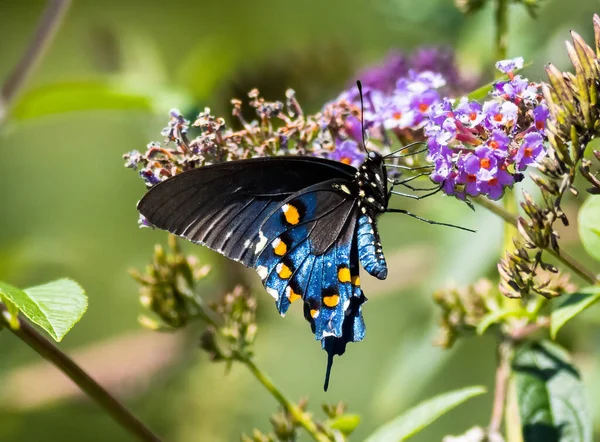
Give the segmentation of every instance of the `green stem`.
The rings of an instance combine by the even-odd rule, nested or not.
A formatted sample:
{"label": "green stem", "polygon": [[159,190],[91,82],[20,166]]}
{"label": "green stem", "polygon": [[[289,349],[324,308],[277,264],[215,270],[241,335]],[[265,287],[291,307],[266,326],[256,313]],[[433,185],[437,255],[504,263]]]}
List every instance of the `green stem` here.
{"label": "green stem", "polygon": [[255,377],[271,394],[279,403],[293,418],[297,422],[306,430],[315,441],[322,442],[330,442],[330,438],[322,432],[307,414],[295,404],[288,400],[273,383],[269,377],[255,365],[251,359],[241,354],[236,354],[237,359],[245,365]]}
{"label": "green stem", "polygon": [[27,49],[15,67],[5,81],[0,92],[0,122],[4,119],[10,107],[14,102],[29,76],[35,69],[40,62],[46,50],[52,41],[68,9],[71,2],[70,0],[49,0],[47,7],[39,22],[34,35]]}
{"label": "green stem", "polygon": [[[597,275],[589,270],[575,259],[564,251],[558,252],[550,248],[546,248],[545,251],[549,253],[583,279],[591,284],[596,284],[600,283],[600,280]],[[484,198],[476,198],[472,201],[502,218],[506,222],[517,227],[518,217],[507,211],[503,207]]]}
{"label": "green stem", "polygon": [[512,347],[510,342],[504,340],[498,347],[498,364],[496,372],[494,396],[492,413],[488,430],[488,434],[493,435],[500,434],[500,431],[505,409],[509,381],[510,380]]}
{"label": "green stem", "polygon": [[496,61],[507,59],[508,31],[508,12],[509,0],[496,0],[495,7],[495,57]]}
{"label": "green stem", "polygon": [[[56,346],[42,335],[25,320],[19,318],[19,325],[18,329],[12,329],[6,324],[8,329],[40,355],[54,365],[75,383],[90,398],[98,404],[124,428],[141,441],[148,442],[161,442],[160,438],[156,435],[137,418],[129,410]],[[0,306],[0,318],[4,310],[4,306]]]}

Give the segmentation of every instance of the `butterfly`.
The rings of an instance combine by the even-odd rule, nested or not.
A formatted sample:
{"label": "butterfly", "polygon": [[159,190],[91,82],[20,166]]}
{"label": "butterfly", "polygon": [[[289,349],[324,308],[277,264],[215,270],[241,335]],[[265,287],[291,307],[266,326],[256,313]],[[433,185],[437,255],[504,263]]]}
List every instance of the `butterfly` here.
{"label": "butterfly", "polygon": [[[387,208],[394,186],[403,182],[393,180],[390,188],[385,160],[395,153],[384,156],[375,151],[367,151],[363,138],[366,157],[358,168],[329,159],[301,156],[263,157],[214,164],[183,172],[151,187],[138,204],[138,210],[152,225],[212,249],[239,263],[255,269],[268,293],[274,298],[279,313],[283,316],[294,301],[302,300],[305,317],[317,339],[328,354],[328,360],[324,388],[327,390],[334,355],[343,355],[347,343],[361,341],[365,335],[362,307],[366,299],[360,285],[359,265],[375,278],[386,279],[388,271],[377,226],[377,217],[386,212],[402,213],[424,220],[405,210]],[[425,220],[433,224],[446,224]]]}

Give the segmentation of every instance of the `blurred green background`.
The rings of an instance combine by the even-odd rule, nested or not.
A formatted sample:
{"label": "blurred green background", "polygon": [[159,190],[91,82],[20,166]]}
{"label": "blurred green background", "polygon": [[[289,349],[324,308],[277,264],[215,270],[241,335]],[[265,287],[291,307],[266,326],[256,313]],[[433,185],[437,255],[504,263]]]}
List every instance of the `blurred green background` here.
{"label": "blurred green background", "polygon": [[[67,275],[82,284],[89,296],[89,311],[60,345],[168,441],[231,441],[256,427],[266,432],[277,402],[240,366],[225,374],[225,366],[212,364],[198,348],[198,330],[166,335],[144,331],[135,320],[140,312],[136,286],[126,269],[148,264],[154,243],[166,241],[165,233],[137,229],[135,204],[145,190],[137,174],[123,167],[122,154],[159,139],[170,107],[178,107],[191,116],[206,105],[227,117],[230,97],[245,98],[246,91],[257,86],[268,99],[283,99],[285,88],[293,87],[306,111],[313,112],[343,89],[362,66],[382,60],[390,49],[410,50],[424,44],[453,46],[464,72],[491,76],[493,35],[491,7],[472,17],[463,17],[448,0],[161,1],[136,0],[74,1],[53,45],[0,129],[0,279],[23,288]],[[359,441],[375,428],[426,397],[464,386],[482,384],[492,387],[495,362],[493,338],[468,339],[448,351],[432,346],[437,316],[431,292],[446,284],[466,285],[482,276],[494,277],[501,244],[502,223],[478,209],[475,213],[449,198],[438,197],[414,204],[396,200],[421,215],[478,229],[477,235],[435,227],[402,216],[386,215],[379,221],[391,274],[386,282],[363,279],[369,301],[364,310],[368,331],[364,342],[349,346],[346,354],[335,362],[329,393],[322,392],[326,355],[314,341],[298,307],[281,319],[267,294],[259,291],[259,334],[256,347],[257,363],[290,398],[310,397],[310,408],[318,414],[321,403],[343,401],[364,419],[353,438]],[[127,441],[132,439],[56,371],[8,333],[0,333],[0,441]],[[571,28],[592,41],[592,16],[598,0],[545,0],[535,21],[520,7],[511,8],[509,53],[533,62],[525,73],[534,79],[543,79],[543,64],[551,61],[566,70],[568,61],[563,44]],[[0,80],[6,77],[27,46],[45,1],[1,0],[0,5]],[[600,364],[597,307],[566,328],[561,342],[574,352],[599,422]],[[488,425],[492,395],[486,394],[463,405],[414,438],[415,442],[438,441],[446,434],[462,432],[474,425]],[[213,299],[227,288],[230,268],[217,254],[191,245],[186,248],[216,268],[206,283],[206,298]],[[572,249],[578,241],[575,227],[563,232],[563,246]],[[258,278],[250,271],[247,277],[256,284]]]}

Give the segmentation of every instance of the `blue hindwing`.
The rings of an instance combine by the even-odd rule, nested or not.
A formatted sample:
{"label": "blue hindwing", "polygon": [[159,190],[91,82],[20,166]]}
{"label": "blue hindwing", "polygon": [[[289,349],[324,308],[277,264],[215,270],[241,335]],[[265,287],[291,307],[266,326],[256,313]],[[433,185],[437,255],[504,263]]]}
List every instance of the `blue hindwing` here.
{"label": "blue hindwing", "polygon": [[[363,340],[365,328],[360,306],[366,300],[359,286],[358,280],[357,209],[355,202],[330,186],[326,188],[322,185],[317,188],[309,189],[289,197],[278,206],[263,224],[252,243],[250,251],[255,254],[254,266],[260,276],[267,291],[275,298],[278,310],[283,316],[293,301],[303,299],[305,316],[311,325],[316,338],[331,355],[344,353],[346,343]],[[318,240],[321,247],[329,242],[327,238],[319,235],[332,235],[331,243],[324,252],[315,247],[314,242]]]}

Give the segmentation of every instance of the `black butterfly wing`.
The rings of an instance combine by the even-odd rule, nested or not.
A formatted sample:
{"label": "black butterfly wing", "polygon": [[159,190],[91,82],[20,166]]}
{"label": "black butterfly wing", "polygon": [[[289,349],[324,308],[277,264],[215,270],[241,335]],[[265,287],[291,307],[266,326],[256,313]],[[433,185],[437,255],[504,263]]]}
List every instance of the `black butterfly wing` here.
{"label": "black butterfly wing", "polygon": [[252,245],[249,241],[257,236],[260,227],[285,199],[297,192],[312,185],[334,178],[348,180],[356,173],[356,169],[345,164],[320,158],[300,157],[278,157],[274,158],[260,158],[222,163],[194,169],[175,176],[151,188],[138,204],[138,210],[153,225],[197,243],[202,244],[248,266],[253,266],[254,256],[247,251]]}
{"label": "black butterfly wing", "polygon": [[358,284],[358,267],[357,222],[359,211],[352,182],[357,169],[337,162],[307,157],[283,157],[246,160],[209,166],[182,173],[151,188],[138,205],[139,210],[153,225],[208,247],[257,270],[268,292],[275,298],[278,310],[283,315],[295,299],[303,299],[306,319],[330,356],[330,366],[333,354],[343,354],[347,342],[358,341],[365,336],[360,304],[366,300]]}

